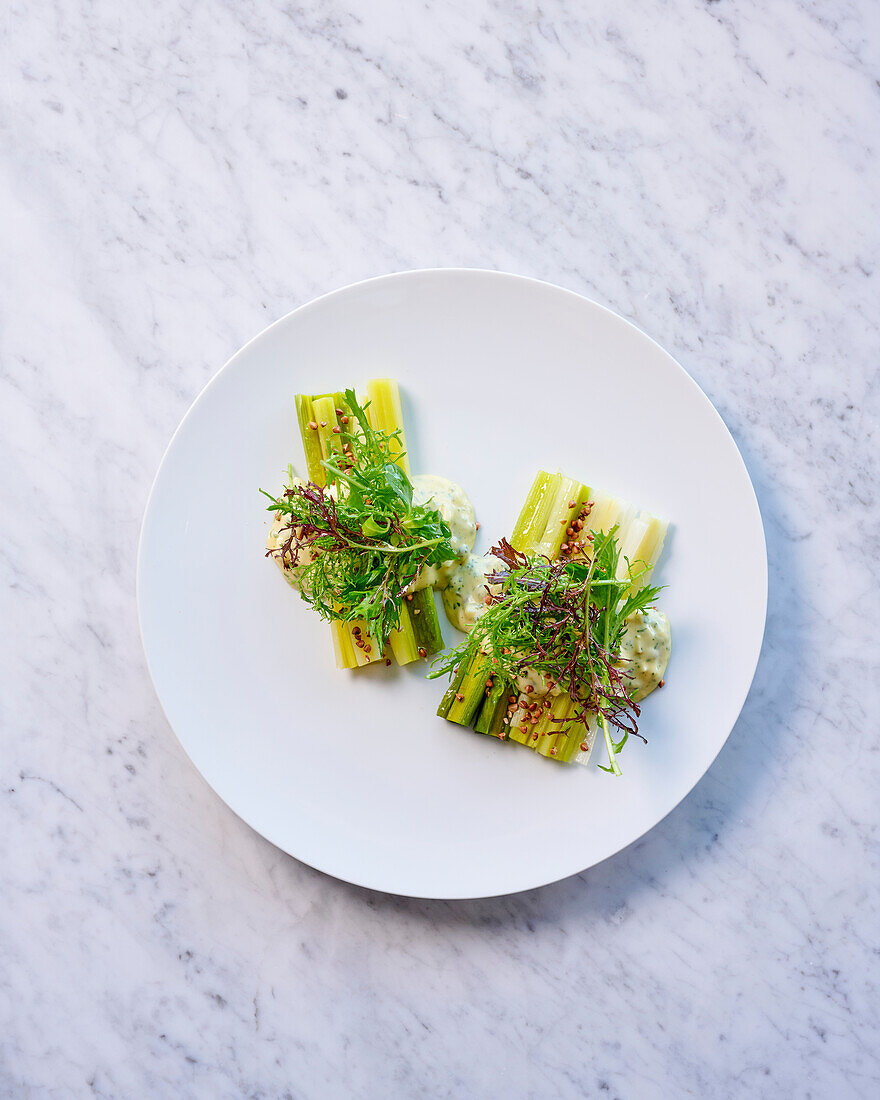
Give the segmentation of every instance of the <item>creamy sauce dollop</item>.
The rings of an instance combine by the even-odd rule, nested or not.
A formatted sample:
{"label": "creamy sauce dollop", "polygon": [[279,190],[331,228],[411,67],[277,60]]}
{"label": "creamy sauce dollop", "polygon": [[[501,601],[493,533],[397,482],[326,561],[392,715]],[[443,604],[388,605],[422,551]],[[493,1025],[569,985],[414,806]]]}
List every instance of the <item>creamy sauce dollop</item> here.
{"label": "creamy sauce dollop", "polygon": [[487,584],[487,577],[502,567],[502,563],[491,554],[481,556],[470,554],[450,572],[447,585],[443,588],[442,597],[446,615],[451,624],[461,631],[466,633],[472,629],[477,620],[486,610],[486,599],[488,591],[492,586]]}
{"label": "creamy sauce dollop", "polygon": [[631,676],[629,683],[636,701],[641,701],[659,685],[665,674],[671,651],[671,631],[668,617],[656,608],[649,608],[642,612],[636,612],[627,619],[621,645],[621,657],[630,663],[622,665]]}
{"label": "creamy sauce dollop", "polygon": [[[286,541],[289,528],[288,517],[281,513],[275,513],[273,522],[267,536],[267,550],[273,551],[272,558],[278,566],[288,583],[299,591],[303,586],[301,580],[301,569],[314,561],[318,555],[309,548],[301,547],[294,560],[293,556],[279,552]],[[326,490],[328,496],[336,500],[337,492],[335,485]],[[306,484],[301,478],[293,478],[289,487]]]}
{"label": "creamy sauce dollop", "polygon": [[440,590],[446,615],[452,625],[462,632],[468,632],[485,609],[485,600],[487,592],[486,577],[501,565],[492,555],[479,556],[472,553],[477,531],[474,509],[464,490],[454,482],[436,475],[418,475],[412,478],[414,489],[414,504],[429,504],[438,510],[442,518],[450,527],[452,544],[457,553],[456,559],[438,566],[429,566],[422,570],[414,586],[415,590],[429,586]]}
{"label": "creamy sauce dollop", "polygon": [[289,529],[288,518],[282,514],[276,513],[267,537],[267,549],[273,551],[272,558],[277,564],[288,583],[297,590],[302,589],[301,576],[301,568],[309,564],[314,560],[316,555],[309,548],[301,548],[296,555],[295,561],[292,555],[280,552],[286,540]]}
{"label": "creamy sauce dollop", "polygon": [[438,511],[450,528],[452,545],[456,553],[456,558],[443,564],[427,566],[420,573],[413,587],[414,592],[429,587],[443,590],[449,584],[453,574],[470,555],[474,545],[477,528],[473,506],[462,488],[448,479],[435,475],[417,475],[412,477],[413,491],[413,504],[418,505],[429,504]]}
{"label": "creamy sauce dollop", "polygon": [[471,552],[475,541],[477,528],[474,509],[467,495],[461,487],[450,480],[439,475],[414,475],[411,479],[413,486],[413,504],[418,505],[430,504],[439,511],[441,516],[449,526],[451,531],[451,543],[460,559]]}

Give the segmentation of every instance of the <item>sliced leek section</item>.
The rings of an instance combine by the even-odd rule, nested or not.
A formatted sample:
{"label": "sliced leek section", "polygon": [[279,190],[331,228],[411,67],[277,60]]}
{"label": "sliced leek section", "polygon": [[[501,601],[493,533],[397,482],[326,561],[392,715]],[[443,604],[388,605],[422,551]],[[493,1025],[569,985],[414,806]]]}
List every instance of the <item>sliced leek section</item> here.
{"label": "sliced leek section", "polygon": [[367,416],[372,429],[389,433],[399,432],[397,438],[391,441],[390,448],[398,465],[409,477],[411,472],[406,446],[401,402],[398,383],[391,378],[377,378],[366,383],[365,396],[368,401]]}
{"label": "sliced leek section", "polygon": [[333,394],[311,395],[296,394],[295,401],[298,422],[306,461],[307,479],[322,488],[326,483],[326,471],[322,464],[331,450],[341,453],[341,443],[337,440],[333,442],[334,433],[333,429],[339,427],[338,416],[347,417],[347,407],[343,393],[338,392]]}
{"label": "sliced leek section", "polygon": [[[615,528],[620,552],[618,577],[625,577],[627,568],[648,567],[634,584],[634,588],[646,585],[661,554],[668,527],[667,522],[602,489],[590,487],[563,474],[538,471],[508,540],[515,550],[555,561],[562,557],[590,560],[595,536]],[[492,657],[476,650],[463,659],[437,713],[448,720],[524,745],[542,756],[563,763],[588,763],[600,729],[595,717],[585,723],[575,718],[576,706],[569,695],[555,686],[547,695],[522,693],[512,681],[504,681],[500,687],[492,676]]]}
{"label": "sliced leek section", "polygon": [[[352,669],[392,658],[403,666],[438,652],[443,645],[436,605],[432,589],[418,591],[400,607],[400,627],[392,632],[385,653],[376,653],[365,622],[335,620],[330,624],[335,663],[342,669]],[[294,398],[305,458],[308,481],[322,487],[326,485],[326,470],[323,464],[330,456],[343,454],[343,433],[351,429],[350,411],[343,392],[311,395],[299,394]],[[366,382],[364,398],[369,426],[392,437],[388,442],[395,461],[410,477],[399,387],[395,379],[379,378]]]}
{"label": "sliced leek section", "polygon": [[[390,634],[389,645],[397,663],[404,665],[439,652],[443,645],[436,605],[432,590],[422,590],[412,595],[413,599],[402,605],[400,628]],[[390,440],[390,448],[397,464],[409,478],[411,473],[406,444],[401,401],[398,383],[391,378],[377,378],[366,383],[365,392],[367,417],[373,429],[397,436]]]}
{"label": "sliced leek section", "polygon": [[545,530],[549,508],[561,475],[552,475],[539,470],[512,532],[510,542],[514,549],[529,553]]}

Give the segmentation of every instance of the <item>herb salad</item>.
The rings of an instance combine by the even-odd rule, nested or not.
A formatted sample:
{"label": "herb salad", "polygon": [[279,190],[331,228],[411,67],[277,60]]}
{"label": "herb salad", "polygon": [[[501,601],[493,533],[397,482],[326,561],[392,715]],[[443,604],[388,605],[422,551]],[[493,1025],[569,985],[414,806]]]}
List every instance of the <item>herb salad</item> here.
{"label": "herb salad", "polygon": [[352,390],[295,398],[309,478],[300,480],[290,468],[280,497],[262,490],[274,515],[266,549],[305,602],[330,625],[338,666],[345,669],[395,659],[402,665],[440,652],[444,646],[432,589],[439,589],[449,622],[467,635],[459,645],[435,659],[429,678],[449,675],[451,682],[436,713],[450,721],[506,741],[514,741],[558,762],[588,763],[596,740],[603,741],[608,758],[602,769],[620,776],[619,754],[631,737],[639,737],[640,702],[663,682],[670,651],[669,621],[655,605],[661,589],[648,583],[665,541],[666,523],[605,492],[558,474],[538,473],[509,539],[500,539],[484,557],[473,552],[478,525],[470,502],[461,487],[439,476],[410,474],[399,393],[392,379],[369,381],[364,400]]}
{"label": "herb salad", "polygon": [[601,732],[608,758],[604,770],[621,775],[617,757],[631,736],[643,738],[638,729],[641,700],[662,683],[670,648],[668,619],[654,606],[661,590],[647,582],[663,547],[667,524],[629,504],[567,478],[540,472],[509,540],[501,539],[489,554],[481,588],[481,607],[467,638],[456,648],[436,659],[429,677],[449,676],[452,681],[438,709],[439,716],[482,733],[518,743],[559,762],[588,763],[597,735]]}
{"label": "herb salad", "polygon": [[[554,562],[516,550],[504,538],[491,551],[500,566],[486,578],[485,611],[463,643],[436,661],[430,677],[454,674],[462,664],[475,660],[483,667],[488,654],[490,669],[486,683],[490,695],[497,678],[518,684],[524,678],[525,706],[514,696],[508,696],[501,728],[518,722],[522,733],[530,733],[551,705],[554,687],[566,691],[572,706],[564,717],[553,715],[548,720],[556,726],[599,722],[610,758],[606,770],[620,774],[616,759],[630,735],[640,736],[637,723],[640,713],[627,660],[621,658],[621,643],[630,620],[649,611],[661,589],[637,583],[651,570],[646,563],[629,564],[621,571],[617,528],[594,536],[590,560],[567,557]],[[552,744],[549,755],[556,757],[561,747]],[[543,692],[535,692],[534,678],[538,676]]]}
{"label": "herb salad", "polygon": [[[430,502],[416,503],[411,479],[401,465],[401,429],[376,430],[368,418],[369,403],[361,405],[352,389],[346,390],[341,407],[333,409],[339,422],[330,429],[335,444],[321,460],[324,484],[296,479],[290,468],[287,487],[279,498],[263,491],[276,518],[268,551],[291,576],[304,599],[325,620],[352,625],[355,645],[368,656],[383,654],[393,632],[400,629],[407,599],[422,569],[440,565],[459,556],[449,526]],[[328,424],[310,420],[307,429],[315,433]]]}

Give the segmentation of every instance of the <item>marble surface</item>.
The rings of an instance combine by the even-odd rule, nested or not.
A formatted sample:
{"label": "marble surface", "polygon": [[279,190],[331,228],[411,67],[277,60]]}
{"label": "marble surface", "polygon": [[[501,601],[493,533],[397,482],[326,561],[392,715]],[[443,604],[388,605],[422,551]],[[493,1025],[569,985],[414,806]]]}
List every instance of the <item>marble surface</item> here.
{"label": "marble surface", "polygon": [[[0,1092],[3,1096],[198,1097],[864,1097],[880,1095],[880,961],[877,589],[880,197],[880,8],[870,0],[771,3],[726,0],[385,3],[100,2],[11,2],[3,15],[0,186],[4,243],[0,263],[0,652]],[[605,864],[541,891],[490,901],[439,904],[378,895],[333,881],[282,855],[233,816],[190,767],[165,721],[143,665],[134,604],[135,553],[142,509],[163,448],[190,401],[228,356],[266,324],[317,293],[391,269],[476,265],[540,276],[590,295],[633,320],[677,356],[720,409],[747,459],[766,521],[772,583],[766,640],[753,691],[725,750],[689,799],[641,841]]]}

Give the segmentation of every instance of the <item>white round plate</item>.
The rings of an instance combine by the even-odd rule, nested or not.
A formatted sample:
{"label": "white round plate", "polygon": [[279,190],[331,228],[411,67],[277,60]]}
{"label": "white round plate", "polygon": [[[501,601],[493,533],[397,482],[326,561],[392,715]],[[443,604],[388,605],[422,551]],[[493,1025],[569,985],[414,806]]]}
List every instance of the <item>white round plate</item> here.
{"label": "white round plate", "polygon": [[[363,886],[406,895],[442,898],[491,896],[536,887],[587,868],[625,847],[657,823],[692,789],[719,752],[743,705],[757,663],[765,620],[767,568],[762,522],[746,468],[722,420],[691,377],[652,340],[615,314],[573,293],[530,279],[486,271],[436,270],[390,275],[338,290],[287,315],[237,353],[202,392],[180,424],[158,471],[144,520],[139,553],[138,598],[143,643],[158,696],[186,752],[211,786],[244,821],[286,852],[322,871]],[[537,469],[560,470],[668,518],[672,524],[657,578],[668,587],[660,601],[672,621],[673,649],[666,686],[643,704],[641,728],[649,744],[631,740],[621,755],[621,779],[591,767],[565,767],[435,717],[446,681],[426,681],[424,665],[337,672],[327,626],[311,612],[263,553],[268,517],[258,487],[279,491],[287,462],[304,468],[293,400],[295,392],[326,392],[382,375],[399,379],[413,471],[442,474],[466,487],[481,522],[478,551],[509,532]]]}

